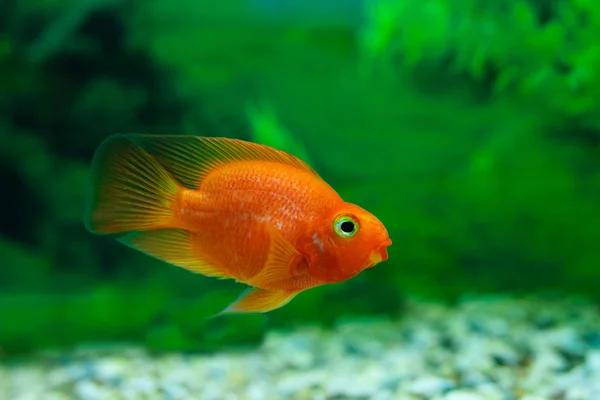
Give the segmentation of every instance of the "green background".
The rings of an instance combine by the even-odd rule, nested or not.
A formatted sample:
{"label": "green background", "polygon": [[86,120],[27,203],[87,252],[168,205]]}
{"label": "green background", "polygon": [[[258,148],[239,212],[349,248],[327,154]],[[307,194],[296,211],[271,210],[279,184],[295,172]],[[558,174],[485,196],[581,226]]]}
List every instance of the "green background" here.
{"label": "green background", "polygon": [[[140,2],[105,0],[8,0],[0,2],[0,180],[2,187],[0,220],[0,345],[6,355],[19,355],[39,348],[64,347],[93,342],[136,341],[156,350],[212,350],[232,345],[255,345],[267,329],[309,322],[327,325],[344,316],[400,315],[406,296],[450,301],[468,293],[519,292],[576,293],[597,300],[600,277],[600,5],[599,1],[470,0],[407,0],[332,2],[326,7],[313,2],[282,1],[276,10],[268,0],[147,0]],[[137,253],[113,240],[88,233],[82,223],[90,160],[96,147],[109,134],[131,132],[234,137],[264,143],[296,154],[310,163],[347,200],[367,208],[384,222],[393,241],[389,260],[347,282],[309,290],[280,310],[264,315],[203,319],[235,299],[245,286],[194,275]]]}

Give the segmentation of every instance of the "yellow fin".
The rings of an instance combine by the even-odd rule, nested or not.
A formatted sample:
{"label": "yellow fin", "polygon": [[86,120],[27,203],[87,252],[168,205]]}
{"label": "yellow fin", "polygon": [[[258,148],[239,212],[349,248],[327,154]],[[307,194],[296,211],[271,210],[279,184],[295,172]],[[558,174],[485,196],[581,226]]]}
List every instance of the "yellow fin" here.
{"label": "yellow fin", "polygon": [[307,171],[317,175],[315,171],[306,163],[295,156],[267,146],[235,139],[193,136],[187,135],[164,135],[128,134],[125,137],[138,145],[154,157],[182,184],[191,189],[197,189],[204,177],[213,169],[231,162],[245,160],[259,160],[276,162],[291,165],[299,169]]}
{"label": "yellow fin", "polygon": [[292,244],[283,236],[281,232],[271,225],[267,224],[265,227],[269,235],[270,241],[268,256],[264,266],[258,274],[250,279],[247,283],[252,286],[263,287],[267,287],[272,284],[292,278],[291,267],[295,265],[301,255]]}
{"label": "yellow fin", "polygon": [[261,313],[270,311],[282,307],[294,298],[300,291],[288,291],[278,290],[272,291],[256,288],[249,288],[243,292],[238,299],[221,312],[219,315],[231,313]]}
{"label": "yellow fin", "polygon": [[158,163],[156,159],[125,137],[111,136],[99,146],[93,157],[91,172],[91,192],[87,200],[87,210],[84,219],[85,226],[92,232],[102,234],[111,234],[170,227],[173,215],[171,207],[181,187],[165,169]]}
{"label": "yellow fin", "polygon": [[135,249],[143,252],[158,259],[193,272],[222,279],[228,279],[229,277],[215,266],[203,258],[199,251],[195,251],[192,232],[179,229],[163,229],[129,234],[117,240]]}

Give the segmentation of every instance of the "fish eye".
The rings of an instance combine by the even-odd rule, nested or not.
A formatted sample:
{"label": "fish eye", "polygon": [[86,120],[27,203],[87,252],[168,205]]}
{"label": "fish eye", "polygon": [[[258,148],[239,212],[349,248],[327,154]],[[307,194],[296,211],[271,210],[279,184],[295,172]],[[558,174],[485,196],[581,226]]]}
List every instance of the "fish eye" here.
{"label": "fish eye", "polygon": [[355,235],[358,231],[359,227],[358,222],[350,216],[341,216],[335,219],[334,225],[334,229],[337,234],[343,237],[351,237]]}

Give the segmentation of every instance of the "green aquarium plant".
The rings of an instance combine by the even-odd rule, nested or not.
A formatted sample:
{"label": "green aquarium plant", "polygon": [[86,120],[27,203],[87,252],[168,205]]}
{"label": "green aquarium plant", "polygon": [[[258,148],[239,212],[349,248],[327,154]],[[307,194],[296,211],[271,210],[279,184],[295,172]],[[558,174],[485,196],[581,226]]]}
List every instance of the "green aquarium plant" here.
{"label": "green aquarium plant", "polygon": [[[600,5],[595,1],[365,0],[350,13],[335,4],[318,14],[288,10],[284,19],[258,10],[256,0],[147,1],[142,8],[125,2],[51,0],[8,2],[0,4],[0,174],[5,187],[3,199],[7,212],[0,214],[0,247],[5,255],[0,274],[0,344],[7,355],[49,347],[73,346],[86,341],[136,341],[156,350],[209,350],[235,344],[250,345],[260,342],[265,329],[308,323],[332,324],[343,315],[401,314],[406,296],[453,300],[469,292],[554,291],[598,297],[600,173],[598,142],[600,135]],[[81,221],[90,161],[98,144],[109,134],[131,132],[233,137],[267,144],[297,155],[312,165],[346,199],[372,210],[388,228],[394,243],[386,263],[343,285],[327,286],[300,295],[287,308],[271,313],[268,319],[227,319],[202,322],[203,318],[235,297],[237,288],[189,275],[86,232]],[[308,2],[294,2],[294,7],[308,9]]]}

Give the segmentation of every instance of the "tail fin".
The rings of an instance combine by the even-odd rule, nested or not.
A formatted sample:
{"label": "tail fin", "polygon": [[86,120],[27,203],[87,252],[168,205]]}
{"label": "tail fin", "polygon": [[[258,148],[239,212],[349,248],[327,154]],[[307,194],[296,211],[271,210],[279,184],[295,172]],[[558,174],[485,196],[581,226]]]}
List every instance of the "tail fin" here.
{"label": "tail fin", "polygon": [[91,190],[84,222],[89,231],[101,234],[112,234],[174,227],[172,208],[181,186],[163,167],[155,158],[123,135],[113,135],[105,140],[97,150],[92,161],[91,178]]}

